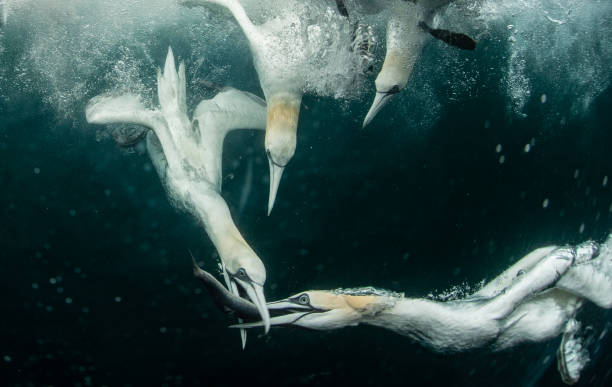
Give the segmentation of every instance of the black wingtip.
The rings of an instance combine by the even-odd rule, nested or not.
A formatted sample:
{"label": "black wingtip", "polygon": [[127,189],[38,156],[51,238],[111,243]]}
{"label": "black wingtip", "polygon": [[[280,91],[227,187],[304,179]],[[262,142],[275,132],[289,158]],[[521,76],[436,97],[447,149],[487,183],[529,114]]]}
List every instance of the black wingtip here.
{"label": "black wingtip", "polygon": [[349,16],[348,11],[344,2],[344,0],[336,0],[336,2],[337,8],[341,16],[347,17]]}
{"label": "black wingtip", "polygon": [[444,42],[452,46],[460,49],[473,51],[476,47],[476,41],[465,34],[454,32],[448,30],[442,29],[434,29],[428,26],[424,21],[420,21],[418,24],[419,27],[431,35],[435,38]]}

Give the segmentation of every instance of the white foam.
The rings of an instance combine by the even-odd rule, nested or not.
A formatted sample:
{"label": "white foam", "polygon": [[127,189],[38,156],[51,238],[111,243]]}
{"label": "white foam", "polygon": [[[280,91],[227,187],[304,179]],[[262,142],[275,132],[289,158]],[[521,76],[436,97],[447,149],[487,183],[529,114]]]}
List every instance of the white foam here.
{"label": "white foam", "polygon": [[[139,94],[152,104],[155,99],[155,69],[171,43],[188,67],[191,90],[202,90],[200,82],[205,80],[242,87],[247,83],[258,93],[255,72],[242,71],[250,66],[242,61],[248,50],[246,38],[231,16],[219,7],[188,8],[177,4],[175,0],[21,0],[11,2],[9,20],[0,32],[0,58],[12,65],[0,67],[0,99],[9,100],[16,89],[29,95],[40,93],[62,118],[78,118],[86,101],[92,96],[111,89]],[[409,127],[426,128],[435,122],[450,95],[451,100],[478,92],[482,79],[491,70],[478,64],[492,52],[499,56],[486,64],[504,69],[505,75],[497,87],[508,96],[508,109],[518,115],[523,115],[532,101],[550,111],[551,119],[562,103],[570,105],[566,117],[587,112],[593,100],[610,85],[609,64],[612,60],[611,27],[601,17],[612,12],[612,2],[605,0],[582,1],[578,0],[467,0],[453,3],[436,18],[434,25],[471,35],[481,44],[487,44],[487,51],[469,57],[457,49],[444,49],[442,43],[429,39],[422,60],[397,106],[397,115],[405,118]],[[347,21],[338,15],[332,1],[243,0],[246,10],[256,24],[273,22],[274,16],[282,17],[287,10],[299,14],[297,33],[301,44],[288,51],[293,55],[307,55],[304,84],[308,93],[337,98],[360,99],[371,89],[373,80],[357,76],[353,71],[362,59],[349,50],[351,29]],[[374,24],[379,44],[374,49],[379,65],[384,52],[384,26],[387,15],[383,12],[377,15],[364,15],[362,20]],[[439,93],[432,80],[440,77],[450,89]],[[201,91],[191,96],[190,107],[204,97]],[[544,91],[547,97],[544,106],[538,100]],[[240,69],[231,68],[228,63],[241,63]]]}
{"label": "white foam", "polygon": [[604,15],[609,15],[612,10],[612,3],[606,0],[583,1],[579,0],[509,0],[503,1],[485,0],[479,10],[480,20],[490,30],[499,33],[509,24],[513,24],[512,28],[505,28],[509,52],[505,65],[507,70],[503,87],[507,90],[511,110],[518,115],[524,114],[525,107],[533,94],[546,90],[546,102],[554,108],[559,104],[571,102],[570,114],[583,114],[587,112],[592,101],[610,85],[611,75],[608,65],[612,59],[612,45],[608,43],[612,27],[604,22]]}

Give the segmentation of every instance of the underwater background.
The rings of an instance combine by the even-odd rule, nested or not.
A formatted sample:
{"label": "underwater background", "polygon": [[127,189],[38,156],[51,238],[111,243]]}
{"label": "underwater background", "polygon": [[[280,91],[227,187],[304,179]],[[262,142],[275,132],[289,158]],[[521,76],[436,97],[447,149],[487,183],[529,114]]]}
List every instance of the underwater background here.
{"label": "underwater background", "polygon": [[[235,322],[218,311],[192,273],[189,249],[207,270],[219,275],[217,252],[196,219],[172,205],[142,146],[127,150],[116,146],[108,128],[86,124],[83,110],[89,98],[107,91],[133,91],[155,102],[156,68],[162,65],[169,45],[186,64],[189,108],[216,92],[209,84],[229,85],[261,95],[246,40],[231,17],[217,7],[188,9],[167,0],[139,1],[7,1],[8,16],[0,31],[0,385],[296,385],[554,385],[561,384],[554,359],[561,337],[496,353],[483,350],[457,354],[437,354],[389,331],[365,326],[325,332],[277,328],[264,337],[262,329],[250,331],[244,352],[237,331],[226,327]],[[296,155],[284,173],[273,213],[267,217],[268,169],[261,131],[238,131],[227,136],[223,156],[223,194],[244,237],[263,260],[267,268],[266,298],[273,301],[304,290],[372,285],[416,297],[456,298],[470,293],[534,248],[552,244],[574,244],[590,239],[601,242],[612,229],[612,133],[610,124],[612,103],[612,4],[606,1],[489,1],[474,2],[468,13],[451,5],[439,22],[477,38],[476,52],[461,52],[432,39],[426,45],[405,91],[386,106],[366,129],[360,127],[374,93],[375,73],[365,76],[354,89],[329,88],[324,78],[302,100]],[[578,385],[612,386],[612,312],[587,304],[577,318],[591,328],[590,359]],[[384,25],[377,27],[376,70],[384,57]]]}

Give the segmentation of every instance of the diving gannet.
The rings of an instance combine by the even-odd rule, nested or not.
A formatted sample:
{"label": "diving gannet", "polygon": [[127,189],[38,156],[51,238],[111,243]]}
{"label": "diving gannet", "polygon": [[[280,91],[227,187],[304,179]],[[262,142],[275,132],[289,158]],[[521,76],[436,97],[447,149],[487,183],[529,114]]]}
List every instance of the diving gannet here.
{"label": "diving gannet", "polygon": [[448,4],[451,0],[421,0],[401,1],[397,0],[392,6],[392,14],[387,23],[386,53],[383,65],[375,81],[376,93],[374,100],[363,122],[363,127],[367,126],[386,103],[404,89],[411,75],[415,62],[419,56],[428,34],[449,44],[463,49],[474,50],[475,42],[466,35],[445,30],[432,28],[429,26],[436,10]]}
{"label": "diving gannet", "polygon": [[[574,317],[586,299],[605,309],[612,309],[612,235],[603,245],[588,241],[575,247],[561,247],[551,246],[537,249],[527,255],[469,297],[463,299],[444,302],[420,298],[407,298],[400,294],[373,288],[341,289],[330,291],[305,291],[280,301],[267,303],[272,315],[271,326],[296,326],[319,330],[335,329],[364,324],[385,328],[410,338],[438,352],[454,352],[484,347],[497,351],[507,349],[525,342],[539,342],[564,334],[558,353],[558,364],[563,380],[569,383],[575,383],[586,360],[574,351],[578,338],[573,337],[580,325]],[[254,308],[247,300],[239,304],[234,300],[223,300],[219,291],[220,284],[214,285],[210,277],[205,279],[198,275],[217,302],[234,311],[245,319],[257,318]],[[233,326],[243,328],[261,326],[261,321]]]}
{"label": "diving gannet", "polygon": [[267,104],[267,116],[265,140],[265,150],[269,161],[270,179],[268,214],[272,211],[282,175],[285,168],[295,153],[297,138],[297,127],[304,84],[303,63],[311,60],[308,47],[309,41],[301,36],[303,26],[298,15],[286,15],[274,18],[261,25],[255,26],[238,0],[181,0],[184,5],[201,5],[207,3],[214,3],[225,7],[232,13],[248,40],[255,66]]}
{"label": "diving gannet", "polygon": [[[243,288],[261,315],[267,333],[269,329],[269,315],[263,290],[266,274],[264,265],[236,228],[226,203],[220,194],[222,179],[221,161],[223,141],[227,133],[234,129],[246,128],[265,129],[265,102],[252,94],[229,88],[219,93],[212,99],[202,101],[195,110],[192,122],[187,117],[185,67],[181,62],[177,73],[173,53],[169,48],[163,73],[158,71],[158,95],[161,109],[151,110],[144,108],[138,95],[128,94],[117,96],[96,96],[86,106],[86,118],[89,123],[103,124],[126,123],[141,125],[153,129],[147,135],[147,147],[151,160],[168,191],[203,223],[206,232],[215,246],[221,259],[223,272],[228,288],[238,297],[238,285]],[[246,337],[242,334],[243,344]]]}

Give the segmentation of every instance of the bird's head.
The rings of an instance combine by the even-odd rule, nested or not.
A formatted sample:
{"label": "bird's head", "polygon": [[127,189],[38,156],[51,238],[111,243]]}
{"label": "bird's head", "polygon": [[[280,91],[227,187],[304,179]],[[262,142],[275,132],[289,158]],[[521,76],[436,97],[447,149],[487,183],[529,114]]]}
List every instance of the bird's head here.
{"label": "bird's head", "polygon": [[364,120],[363,127],[367,126],[382,108],[394,97],[405,88],[408,80],[409,72],[401,63],[396,63],[396,61],[387,57],[383,66],[375,81],[376,89],[376,94],[373,102]]}
{"label": "bird's head", "polygon": [[[366,318],[377,314],[394,304],[396,297],[388,293],[371,288],[362,288],[358,289],[324,291],[314,290],[302,292],[283,300],[268,303],[267,307],[274,316],[270,320],[270,325],[275,326],[297,326],[311,329],[322,330],[335,329],[358,324]],[[235,325],[233,327],[247,328],[261,326],[263,322],[255,322]]]}
{"label": "bird's head", "polygon": [[262,262],[256,254],[249,248],[245,248],[234,252],[233,256],[224,260],[224,274],[229,287],[233,294],[239,296],[239,289],[242,289],[257,308],[262,319],[262,324],[265,328],[266,334],[269,330],[270,324],[270,317],[265,298],[263,288],[266,278],[266,271]]}
{"label": "bird's head", "polygon": [[297,139],[297,128],[301,99],[301,95],[290,93],[275,93],[267,99],[267,119],[266,124],[265,147],[270,169],[270,187],[268,209],[268,215],[271,211],[273,206],[284,168],[292,158],[295,152]]}

